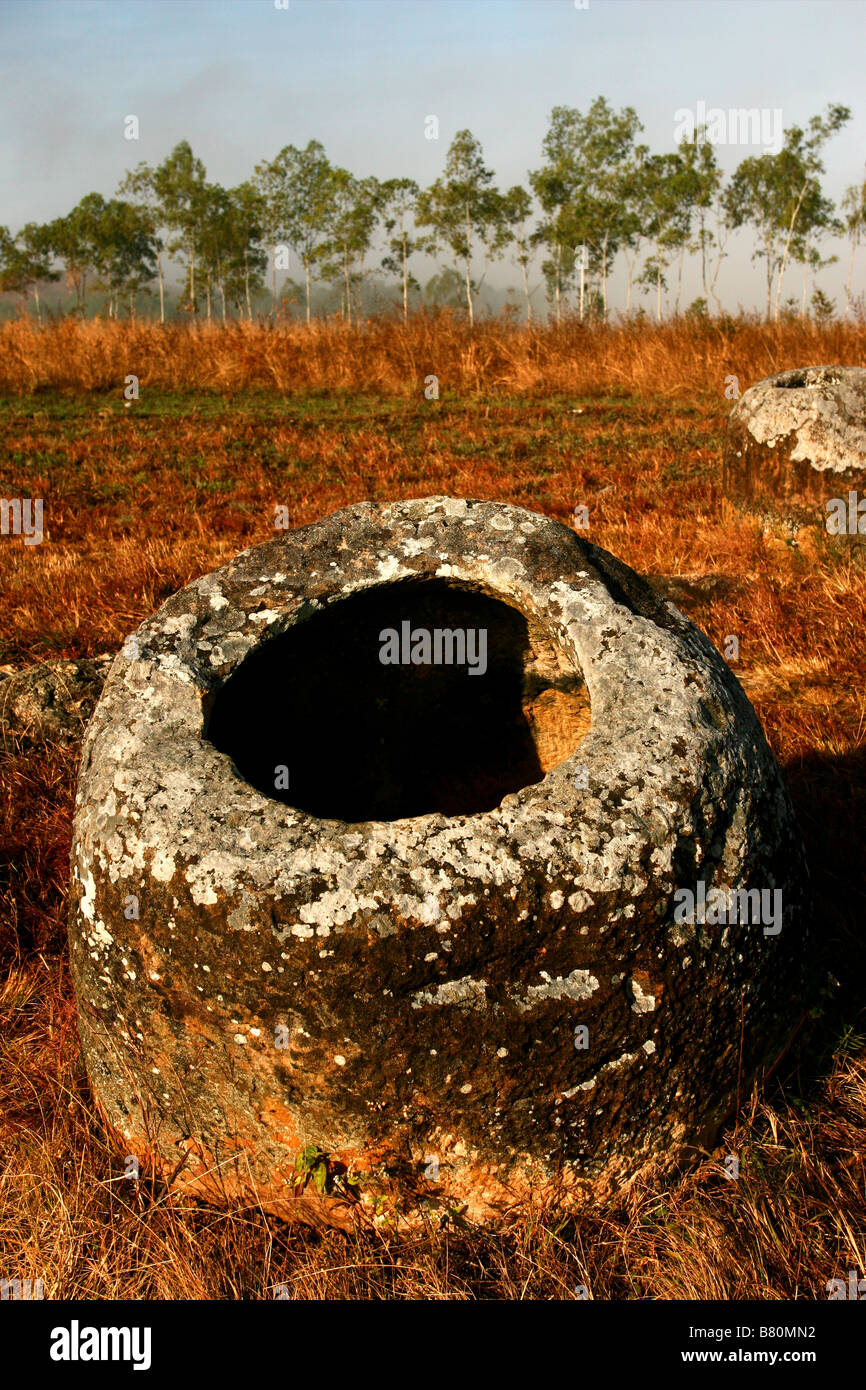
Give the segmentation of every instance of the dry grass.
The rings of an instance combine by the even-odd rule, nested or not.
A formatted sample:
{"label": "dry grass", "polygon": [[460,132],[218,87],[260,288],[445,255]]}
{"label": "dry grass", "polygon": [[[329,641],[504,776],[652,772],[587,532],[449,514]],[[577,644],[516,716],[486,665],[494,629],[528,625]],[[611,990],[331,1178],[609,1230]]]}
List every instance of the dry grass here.
{"label": "dry grass", "polygon": [[[561,1298],[583,1283],[594,1298],[822,1298],[828,1279],[866,1271],[866,1080],[863,826],[866,822],[866,567],[859,552],[838,553],[821,533],[766,534],[720,495],[717,477],[727,374],[746,384],[772,371],[813,362],[863,362],[865,329],[790,325],[667,326],[590,332],[572,325],[527,333],[486,323],[473,334],[445,314],[410,325],[370,324],[357,336],[338,326],[165,330],[146,325],[59,324],[40,335],[24,323],[0,327],[0,495],[45,498],[46,541],[38,548],[0,538],[0,664],[112,650],[168,593],[273,532],[274,504],[286,505],[297,525],[354,500],[445,493],[505,499],[568,520],[579,501],[590,506],[590,536],[644,573],[723,576],[728,586],[682,603],[720,647],[729,633],[740,636],[740,675],[783,767],[803,824],[815,886],[821,947],[810,1010],[783,1065],[733,1120],[718,1151],[674,1181],[641,1184],[605,1209],[530,1213],[499,1233],[444,1227],[410,1240],[287,1229],[254,1209],[224,1212],[192,1207],[157,1183],[129,1183],[94,1119],[77,1041],[65,953],[66,882],[77,749],[52,748],[6,756],[0,774],[0,1277],[43,1277],[47,1298],[268,1298],[280,1283],[296,1298]],[[141,377],[141,399],[125,409],[120,388],[130,370]],[[424,401],[423,377],[439,375],[442,400]],[[740,1179],[724,1177],[725,1153],[739,1155]]]}
{"label": "dry grass", "polygon": [[0,391],[10,393],[63,389],[98,391],[120,386],[129,372],[139,377],[142,388],[231,392],[262,390],[298,395],[312,390],[381,391],[413,395],[429,374],[437,375],[442,391],[593,392],[608,388],[686,398],[701,390],[719,392],[728,373],[750,381],[772,374],[790,361],[858,363],[866,356],[866,323],[820,325],[789,320],[770,325],[755,319],[678,320],[659,326],[643,320],[601,329],[570,320],[560,325],[526,327],[499,319],[482,321],[471,331],[460,316],[445,310],[413,317],[405,327],[400,320],[374,319],[357,329],[337,319],[273,326],[237,322],[224,326],[159,325],[151,322],[61,320],[43,332],[28,318],[0,324]]}

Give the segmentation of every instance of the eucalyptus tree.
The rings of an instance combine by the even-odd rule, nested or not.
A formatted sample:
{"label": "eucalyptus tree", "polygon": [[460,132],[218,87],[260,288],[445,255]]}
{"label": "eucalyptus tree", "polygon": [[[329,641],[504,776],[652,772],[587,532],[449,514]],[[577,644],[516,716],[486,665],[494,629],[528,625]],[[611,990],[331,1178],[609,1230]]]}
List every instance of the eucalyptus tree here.
{"label": "eucalyptus tree", "polygon": [[143,211],[155,258],[160,308],[160,323],[165,323],[165,282],[163,256],[166,250],[165,240],[160,234],[165,225],[164,212],[155,184],[155,170],[143,160],[121,180],[117,191],[120,196],[132,198]]}
{"label": "eucalyptus tree", "polygon": [[631,152],[618,173],[618,185],[621,202],[619,222],[622,249],[626,263],[627,281],[625,313],[628,318],[631,313],[631,302],[641,247],[646,235],[645,231],[649,216],[648,203],[648,180],[646,166],[651,154],[647,145],[638,145]]}
{"label": "eucalyptus tree", "polygon": [[417,197],[416,223],[430,228],[429,244],[433,247],[445,246],[451,251],[455,267],[461,263],[467,309],[470,325],[474,323],[473,297],[481,287],[471,278],[471,262],[474,251],[484,248],[487,258],[499,254],[507,243],[508,231],[504,221],[502,196],[493,185],[493,172],[484,165],[482,146],[467,128],[456,133],[449,149],[443,175]]}
{"label": "eucalyptus tree", "polygon": [[549,302],[553,305],[557,323],[561,320],[562,303],[572,284],[576,260],[576,232],[572,208],[576,179],[574,164],[573,113],[571,108],[553,107],[549,128],[542,142],[542,151],[547,161],[538,169],[529,173],[529,182],[541,209],[541,219],[532,237],[533,245],[544,245],[549,252],[541,267],[547,287]]}
{"label": "eucalyptus tree", "polygon": [[109,315],[116,318],[121,297],[127,298],[130,315],[134,315],[136,296],[150,285],[156,273],[156,253],[151,218],[147,209],[123,199],[114,198],[103,203],[100,209],[95,208],[95,267],[109,296]]}
{"label": "eucalyptus tree", "polygon": [[[721,202],[723,175],[717,160],[714,145],[707,140],[704,128],[696,128],[693,139],[684,139],[678,147],[685,175],[689,181],[696,231],[690,243],[684,243],[683,248],[694,251],[700,256],[703,297],[706,304],[714,288],[720,262],[723,257],[726,237]],[[708,282],[708,253],[713,249],[716,253],[716,269],[711,288]],[[716,231],[708,226],[711,214],[715,215]]]}
{"label": "eucalyptus tree", "polygon": [[25,305],[32,288],[38,323],[42,324],[41,305],[39,293],[40,284],[59,280],[61,274],[52,267],[52,254],[46,228],[30,221],[15,237],[11,236],[7,228],[0,226],[0,292],[20,294]]}
{"label": "eucalyptus tree", "polygon": [[[810,240],[833,228],[833,204],[821,193],[820,176],[825,170],[819,154],[827,140],[850,119],[850,110],[842,105],[830,104],[825,116],[812,116],[806,131],[796,125],[785,131],[783,146],[779,153],[747,158],[738,166],[726,191],[725,206],[729,223],[734,229],[748,224],[756,229],[759,239],[751,259],[764,259],[767,279],[766,314],[769,319],[772,302],[774,318],[778,318],[782,283],[791,252],[806,248]],[[773,279],[777,285],[773,300]]]}
{"label": "eucalyptus tree", "polygon": [[648,156],[644,164],[643,204],[646,218],[645,232],[652,248],[638,280],[647,289],[656,289],[656,321],[662,322],[662,289],[668,287],[665,272],[672,258],[687,245],[691,228],[692,209],[695,190],[694,172],[686,166],[679,152]]}
{"label": "eucalyptus tree", "polygon": [[264,274],[267,264],[267,253],[265,247],[264,212],[263,201],[253,182],[248,179],[229,191],[230,210],[227,229],[229,246],[225,285],[226,291],[240,312],[241,303],[245,304],[248,320],[252,320],[252,292],[264,288]]}
{"label": "eucalyptus tree", "polygon": [[363,277],[363,262],[369,251],[380,213],[382,189],[375,178],[358,179],[344,168],[332,168],[330,175],[330,194],[325,230],[327,236],[322,248],[323,262],[320,274],[327,281],[342,280],[343,310],[345,321],[351,324],[352,310],[352,288],[361,284]]}
{"label": "eucalyptus tree", "polygon": [[197,312],[196,266],[205,215],[207,181],[205,165],[196,157],[187,141],[180,141],[164,161],[153,171],[152,184],[159,207],[163,224],[173,236],[166,246],[170,254],[181,253],[185,258],[185,299],[181,301],[193,313]]}
{"label": "eucalyptus tree", "polygon": [[214,288],[220,293],[223,323],[226,319],[226,300],[224,282],[230,235],[229,225],[230,203],[228,192],[219,183],[207,183],[201,191],[197,237],[200,279],[204,286],[206,320],[210,323],[212,315],[212,300]]}
{"label": "eucalyptus tree", "polygon": [[45,243],[50,252],[62,262],[68,286],[75,292],[77,313],[84,314],[88,280],[99,273],[104,251],[101,243],[105,201],[100,194],[94,192],[84,196],[70,212],[50,222],[45,228]]}
{"label": "eucalyptus tree", "polygon": [[579,314],[583,318],[586,296],[586,271],[599,278],[604,316],[607,312],[607,283],[610,266],[629,231],[624,177],[635,154],[635,136],[643,128],[632,106],[616,112],[601,95],[594,100],[585,114],[573,107],[555,106],[542,147],[547,162],[529,177],[544,214],[539,234],[553,254],[547,268],[558,318],[562,294],[568,287],[571,270],[575,264],[579,271]]}
{"label": "eucalyptus tree", "polygon": [[521,268],[526,308],[526,322],[532,323],[532,309],[530,293],[528,285],[528,268],[532,257],[533,245],[528,223],[532,210],[532,196],[522,185],[513,185],[504,196],[502,217],[515,251],[515,260]]}
{"label": "eucalyptus tree", "polygon": [[404,324],[408,319],[409,289],[420,290],[419,283],[407,267],[412,254],[428,250],[428,239],[415,233],[414,226],[410,226],[410,219],[414,222],[414,215],[420,190],[418,184],[410,178],[393,178],[380,183],[380,213],[387,239],[386,254],[381,261],[382,268],[400,277]]}
{"label": "eucalyptus tree", "polygon": [[[322,145],[312,139],[302,151],[291,145],[283,148],[273,160],[256,165],[255,184],[263,199],[263,229],[266,240],[275,248],[284,241],[294,251],[304,268],[307,323],[311,318],[311,280],[313,267],[325,256],[333,191],[332,170]],[[276,254],[274,254],[274,304],[276,308]]]}

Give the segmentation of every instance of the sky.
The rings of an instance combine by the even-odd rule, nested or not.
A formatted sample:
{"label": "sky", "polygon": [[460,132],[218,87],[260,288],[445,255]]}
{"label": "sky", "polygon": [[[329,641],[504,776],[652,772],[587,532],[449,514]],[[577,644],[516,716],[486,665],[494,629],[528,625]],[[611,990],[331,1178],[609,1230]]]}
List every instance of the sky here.
{"label": "sky", "polygon": [[[541,143],[555,104],[585,109],[600,94],[615,107],[634,106],[645,127],[641,137],[658,153],[674,149],[678,110],[757,108],[767,113],[768,133],[778,110],[782,127],[805,124],[832,101],[850,106],[853,119],[825,148],[825,191],[838,202],[846,187],[866,177],[866,0],[539,0],[121,0],[0,0],[0,223],[15,231],[27,220],[45,221],[66,212],[89,190],[112,196],[124,171],[141,160],[157,164],[180,139],[188,139],[213,180],[229,186],[251,175],[255,163],[273,156],[285,145],[321,140],[330,159],[360,175],[409,176],[426,186],[440,174],[455,131],[468,127],[479,140],[500,188],[521,182],[541,163]],[[717,286],[728,308],[762,306],[762,269],[751,263],[749,233],[734,238]],[[847,267],[847,247],[842,241],[826,245],[841,261],[820,275],[819,285],[838,300]],[[718,146],[719,163],[730,174],[743,157],[764,152],[764,146],[728,142]],[[505,261],[489,270],[490,283],[517,285],[519,272]],[[684,303],[700,291],[696,263],[686,275]],[[866,250],[862,248],[854,289],[866,289]],[[785,282],[785,294],[800,295],[801,275],[796,268]],[[137,116],[139,140],[125,139],[125,117]],[[430,115],[438,117],[439,139],[427,139]],[[611,282],[615,301],[625,279],[621,269]]]}

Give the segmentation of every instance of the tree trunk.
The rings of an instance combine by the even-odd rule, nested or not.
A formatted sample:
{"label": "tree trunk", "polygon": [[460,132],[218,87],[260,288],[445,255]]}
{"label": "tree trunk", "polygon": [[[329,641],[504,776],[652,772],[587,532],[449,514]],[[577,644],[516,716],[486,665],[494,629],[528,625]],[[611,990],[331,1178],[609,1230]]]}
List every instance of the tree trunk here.
{"label": "tree trunk", "polygon": [[708,307],[707,269],[706,260],[706,251],[705,218],[703,212],[701,212],[699,224],[702,262],[702,286],[704,295],[704,299]]}
{"label": "tree trunk", "polygon": [[808,266],[804,261],[800,317],[801,321],[805,318],[806,306],[807,280]]}
{"label": "tree trunk", "polygon": [[164,288],[164,277],[162,261],[162,253],[158,251],[157,255],[160,309],[160,323],[164,325],[165,319]]}
{"label": "tree trunk", "polygon": [[772,275],[772,255],[769,250],[766,257],[767,261],[767,288],[766,311],[766,319],[769,321],[771,314]]}
{"label": "tree trunk", "polygon": [[470,265],[468,256],[465,261],[465,282],[469,320],[470,326],[474,326],[473,304],[471,290],[471,281],[469,271]]}
{"label": "tree trunk", "polygon": [[851,288],[853,276],[854,260],[857,242],[854,234],[852,232],[851,243],[851,252],[849,260],[849,265],[848,274],[845,287],[845,306],[843,318],[843,322],[847,322],[850,307],[851,293]]}
{"label": "tree trunk", "polygon": [[531,303],[528,287],[527,269],[525,256],[524,252],[524,257],[521,261],[525,299],[526,303],[527,324],[531,324],[532,320]]}
{"label": "tree trunk", "polygon": [[192,313],[197,313],[195,293],[195,257],[192,245],[189,252],[190,270],[190,300]]}
{"label": "tree trunk", "polygon": [[252,322],[252,316],[250,292],[249,281],[248,254],[246,248],[244,253],[245,273],[244,277],[245,287],[245,296],[248,313],[248,321]]}
{"label": "tree trunk", "polygon": [[306,300],[306,321],[309,326],[311,319],[311,311],[310,300],[311,296],[310,273],[310,266],[308,261],[305,261]]}
{"label": "tree trunk", "polygon": [[781,261],[777,285],[774,309],[774,319],[778,320],[781,286],[786,266],[795,223],[808,187],[808,180],[802,188],[790,222]]}
{"label": "tree trunk", "polygon": [[661,269],[659,264],[657,270],[657,322],[661,324]]}
{"label": "tree trunk", "polygon": [[471,223],[468,203],[466,209],[466,246],[467,250],[465,264],[466,289],[470,327],[474,326],[474,319],[471,289],[470,267],[471,249]]}
{"label": "tree trunk", "polygon": [[584,316],[585,280],[585,249],[582,244],[580,258],[580,276],[579,299],[579,319],[582,324]]}
{"label": "tree trunk", "polygon": [[723,242],[721,234],[722,230],[720,220],[717,219],[716,230],[717,231],[716,244],[719,252],[716,262],[712,280],[710,284],[710,292],[715,300],[718,314],[721,315],[722,311],[721,303],[720,299],[716,293],[715,288],[720,270],[723,257],[723,249],[727,236]]}
{"label": "tree trunk", "polygon": [[[39,296],[38,284],[34,283],[34,291],[35,303],[37,314],[37,321],[40,327],[42,323],[40,297]],[[846,313],[847,311],[847,302],[846,304]],[[849,286],[850,284],[850,278],[849,280]]]}
{"label": "tree trunk", "polygon": [[348,248],[344,252],[344,274],[346,305],[346,321],[350,327],[351,325],[350,277]]}
{"label": "tree trunk", "polygon": [[402,247],[402,283],[403,305],[403,314],[404,324],[408,323],[408,258],[406,252],[406,236],[403,232]]}
{"label": "tree trunk", "polygon": [[608,317],[607,282],[607,262],[608,230],[606,229],[604,235],[602,246],[602,286],[603,308],[603,320],[606,324]]}
{"label": "tree trunk", "polygon": [[211,285],[210,276],[207,276],[205,291],[206,293],[206,312],[207,322],[210,323],[211,319]]}

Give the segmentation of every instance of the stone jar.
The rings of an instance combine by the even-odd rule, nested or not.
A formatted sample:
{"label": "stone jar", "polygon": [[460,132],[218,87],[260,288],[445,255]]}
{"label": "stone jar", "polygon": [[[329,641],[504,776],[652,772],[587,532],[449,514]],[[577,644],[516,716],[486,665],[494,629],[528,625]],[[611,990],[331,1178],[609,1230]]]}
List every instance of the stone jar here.
{"label": "stone jar", "polygon": [[729,416],[724,452],[723,482],[726,493],[768,516],[800,524],[818,521],[832,537],[866,536],[866,372],[864,368],[837,365],[788,370],[754,384],[736,403]]}
{"label": "stone jar", "polygon": [[368,1212],[390,1222],[457,1203],[472,1219],[492,1218],[545,1191],[598,1196],[652,1164],[667,1166],[714,1140],[719,1124],[761,1068],[775,1059],[804,1007],[806,890],[802,845],[779,770],[744,692],[709,639],[625,565],[550,518],[503,504],[439,497],[384,505],[363,503],[256,547],[177,593],[129,639],[114,663],[84,741],[74,820],[70,945],[83,1048],[95,1102],[125,1155],[192,1192],[218,1200],[253,1197],[272,1213],[345,1224]]}

